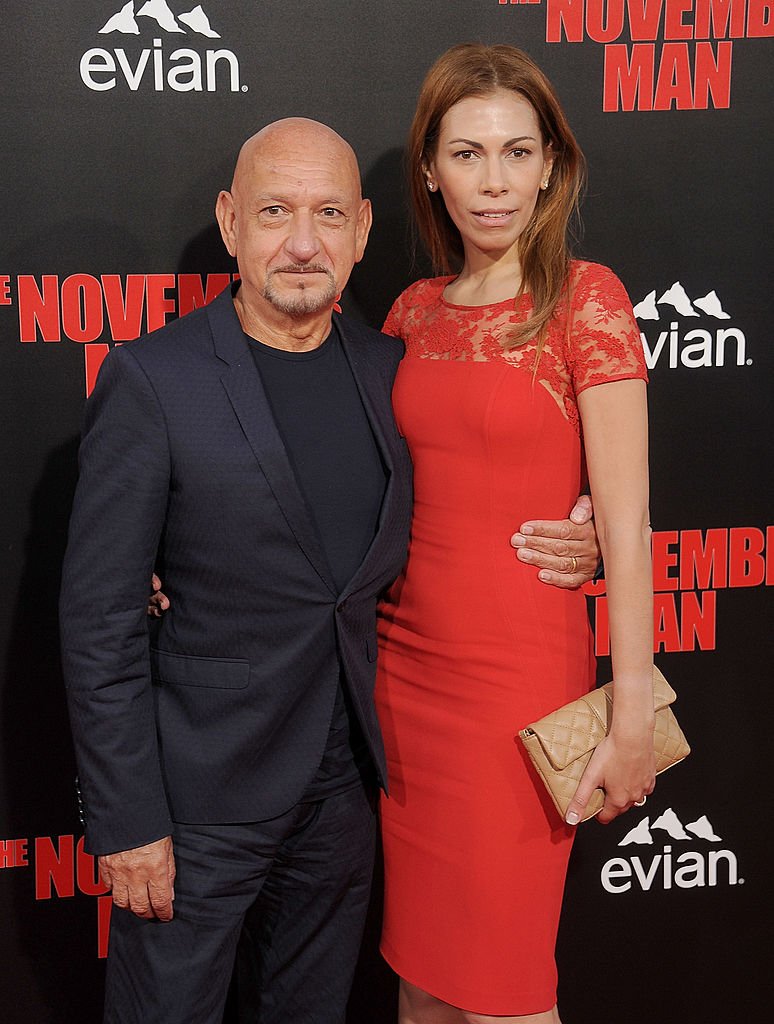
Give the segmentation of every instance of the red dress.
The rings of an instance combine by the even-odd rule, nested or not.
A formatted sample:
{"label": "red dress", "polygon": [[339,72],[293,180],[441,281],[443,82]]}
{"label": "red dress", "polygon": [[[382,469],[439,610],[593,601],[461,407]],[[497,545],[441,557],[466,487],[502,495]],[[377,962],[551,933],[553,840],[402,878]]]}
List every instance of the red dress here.
{"label": "red dress", "polygon": [[408,562],[380,609],[377,702],[387,753],[391,796],[381,801],[386,883],[382,954],[401,977],[443,1000],[468,1011],[499,1016],[548,1011],[556,1001],[555,940],[572,834],[550,805],[514,737],[521,727],[592,688],[595,667],[584,595],[539,583],[534,569],[518,561],[508,539],[525,519],[566,518],[582,486],[582,456],[576,395],[591,385],[646,376],[642,347],[631,305],[619,280],[603,266],[578,262],[572,265],[568,296],[553,319],[533,382],[534,344],[504,351],[499,342],[509,326],[526,316],[529,299],[468,308],[447,303],[441,293],[451,277],[420,281],[407,289],[394,304],[384,329],[407,343],[394,388],[394,411],[415,465],[415,501]]}

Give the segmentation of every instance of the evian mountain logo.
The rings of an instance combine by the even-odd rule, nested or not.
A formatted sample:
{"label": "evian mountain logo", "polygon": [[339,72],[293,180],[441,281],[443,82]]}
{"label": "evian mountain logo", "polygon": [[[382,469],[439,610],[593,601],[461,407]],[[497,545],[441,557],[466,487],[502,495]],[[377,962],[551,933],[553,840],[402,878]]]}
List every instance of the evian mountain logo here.
{"label": "evian mountain logo", "polygon": [[[671,369],[681,365],[690,369],[728,365],[744,366],[753,364],[746,356],[746,336],[739,327],[714,325],[711,320],[728,321],[732,317],[725,310],[715,290],[692,300],[681,283],[677,280],[658,297],[655,288],[633,307],[635,315],[641,322],[669,320],[669,328],[657,327],[640,330],[647,365],[650,370],[665,362]],[[683,330],[683,325],[675,318],[703,318],[707,326],[693,326],[688,330]]]}
{"label": "evian mountain logo", "polygon": [[[163,37],[152,39],[152,45],[138,50],[120,45],[112,49],[92,47],[81,56],[79,71],[83,84],[92,91],[104,92],[124,85],[134,93],[144,86],[158,92],[169,90],[177,92],[214,92],[219,89],[234,92],[248,92],[248,85],[241,84],[239,63],[235,52],[225,48],[194,49],[190,46],[179,46],[168,53]],[[106,20],[98,33],[107,36],[139,36],[148,28],[156,35],[188,36],[186,42],[200,43],[202,39],[221,39],[220,33],[214,29],[201,4],[175,15],[165,0],[149,0],[140,3],[130,0]]]}
{"label": "evian mountain logo", "polygon": [[[602,887],[610,894],[621,894],[637,888],[642,891],[680,889],[689,889],[697,887],[744,884],[744,879],[739,877],[737,857],[731,850],[717,847],[723,842],[705,814],[684,825],[670,807],[652,821],[646,816],[620,840],[619,847],[641,846],[652,847],[659,841],[665,844],[660,852],[645,850],[609,859],[602,867],[600,877]],[[698,845],[698,849],[679,850],[682,843]]]}

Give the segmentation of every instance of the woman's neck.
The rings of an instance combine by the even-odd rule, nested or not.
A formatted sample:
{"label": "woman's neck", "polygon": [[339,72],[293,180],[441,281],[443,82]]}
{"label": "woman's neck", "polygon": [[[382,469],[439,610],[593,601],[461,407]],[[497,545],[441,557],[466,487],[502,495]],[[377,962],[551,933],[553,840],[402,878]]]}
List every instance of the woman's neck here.
{"label": "woman's neck", "polygon": [[457,278],[446,287],[445,295],[448,300],[463,305],[483,305],[499,302],[513,297],[517,292],[521,283],[521,268],[517,254],[511,251],[498,257],[475,250],[465,252],[465,259],[463,267]]}

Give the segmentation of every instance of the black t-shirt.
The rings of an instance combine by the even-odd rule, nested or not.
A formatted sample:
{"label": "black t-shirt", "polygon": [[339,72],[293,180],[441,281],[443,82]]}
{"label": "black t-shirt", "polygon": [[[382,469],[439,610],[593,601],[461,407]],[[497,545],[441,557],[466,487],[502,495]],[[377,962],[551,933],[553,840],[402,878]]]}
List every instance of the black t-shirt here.
{"label": "black t-shirt", "polygon": [[[298,483],[310,511],[336,587],[341,593],[359,566],[375,534],[386,481],[385,471],[350,367],[335,326],[322,344],[312,351],[292,352],[273,348],[247,337],[276,423]],[[370,778],[373,772],[362,731],[356,719],[347,690],[339,683],[330,731],[322,762],[303,800],[316,800],[351,787],[366,773]]]}

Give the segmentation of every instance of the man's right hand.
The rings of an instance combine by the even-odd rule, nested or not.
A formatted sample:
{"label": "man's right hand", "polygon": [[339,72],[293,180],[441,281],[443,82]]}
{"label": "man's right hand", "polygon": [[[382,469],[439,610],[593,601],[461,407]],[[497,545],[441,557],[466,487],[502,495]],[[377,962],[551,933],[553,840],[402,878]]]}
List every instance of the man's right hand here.
{"label": "man's right hand", "polygon": [[139,917],[147,919],[157,918],[161,921],[170,921],[173,916],[175,866],[171,836],[138,848],[98,857],[99,870],[104,883],[112,889],[113,903],[118,907],[130,910]]}
{"label": "man's right hand", "polygon": [[170,607],[170,602],[167,596],[161,591],[162,583],[159,577],[154,573],[151,580],[151,593],[148,599],[147,614],[150,616],[160,618],[165,611]]}

